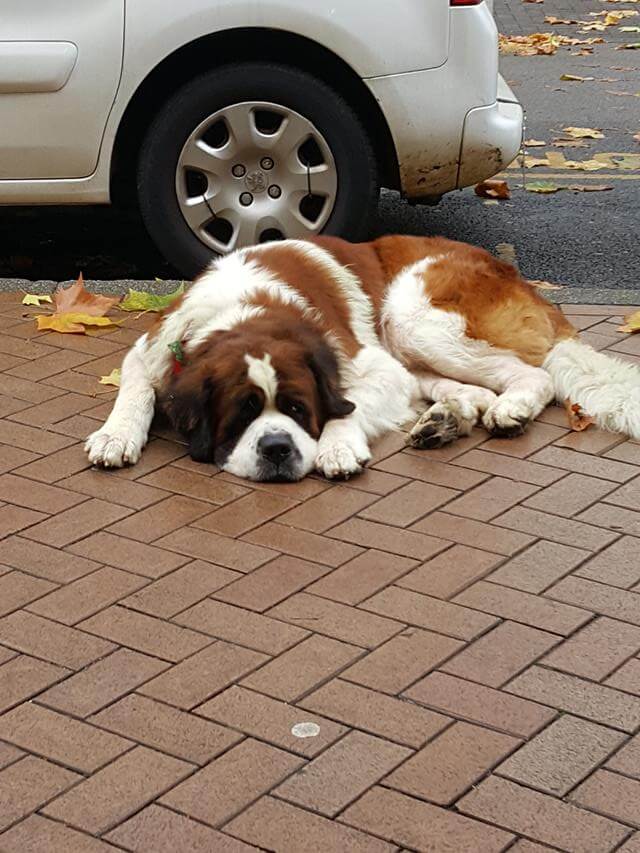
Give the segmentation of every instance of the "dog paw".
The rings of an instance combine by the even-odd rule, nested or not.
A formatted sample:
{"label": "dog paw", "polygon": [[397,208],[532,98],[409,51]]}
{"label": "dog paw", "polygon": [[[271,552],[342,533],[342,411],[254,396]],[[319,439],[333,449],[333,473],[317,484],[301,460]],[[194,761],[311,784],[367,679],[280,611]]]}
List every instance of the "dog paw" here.
{"label": "dog paw", "polygon": [[431,449],[440,447],[455,440],[460,433],[459,428],[459,417],[448,404],[440,402],[435,404],[425,411],[413,427],[407,438],[407,445],[421,449]]}
{"label": "dog paw", "polygon": [[368,453],[357,451],[345,442],[340,442],[320,451],[316,459],[316,469],[328,479],[347,479],[356,474],[360,473],[370,457]]}
{"label": "dog paw", "polygon": [[143,442],[129,436],[111,431],[103,428],[88,436],[85,445],[85,450],[92,465],[108,468],[119,468],[129,464],[134,464],[139,460],[143,447]]}
{"label": "dog paw", "polygon": [[524,433],[527,426],[531,420],[532,414],[530,406],[523,402],[508,400],[498,400],[495,404],[489,407],[483,417],[483,424],[492,436],[508,438],[518,436]]}

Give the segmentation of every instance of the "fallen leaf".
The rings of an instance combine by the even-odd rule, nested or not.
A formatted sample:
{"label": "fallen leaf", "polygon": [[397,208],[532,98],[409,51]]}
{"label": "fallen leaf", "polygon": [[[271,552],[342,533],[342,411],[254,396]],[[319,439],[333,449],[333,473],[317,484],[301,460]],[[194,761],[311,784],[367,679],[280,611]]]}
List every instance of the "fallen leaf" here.
{"label": "fallen leaf", "polygon": [[495,199],[487,199],[482,201],[483,205],[488,206],[495,206],[499,205],[499,201]]}
{"label": "fallen leaf", "polygon": [[[523,2],[528,3],[537,4],[541,4],[545,1],[543,0],[523,0]],[[618,2],[618,0],[611,0],[611,2]],[[636,0],[630,0],[630,2],[636,2]]]}
{"label": "fallen leaf", "polygon": [[577,192],[599,192],[613,190],[613,186],[607,185],[588,184],[586,185],[569,185],[567,189]]}
{"label": "fallen leaf", "polygon": [[638,133],[633,135],[633,139],[639,143],[640,143],[640,133]]}
{"label": "fallen leaf", "polygon": [[61,286],[54,292],[54,309],[56,314],[71,313],[81,313],[85,315],[97,316],[101,317],[120,300],[120,296],[108,297],[91,293],[85,289],[82,273],[81,272],[76,282],[66,289]]}
{"label": "fallen leaf", "polygon": [[184,281],[174,292],[164,295],[157,295],[130,289],[127,295],[118,306],[121,310],[128,311],[142,311],[159,312],[163,310],[184,293]]}
{"label": "fallen leaf", "polygon": [[625,321],[624,325],[618,328],[618,331],[630,334],[632,334],[640,331],[640,311],[637,311],[629,315],[625,316]]}
{"label": "fallen leaf", "polygon": [[624,26],[619,28],[619,32],[628,33],[640,33],[640,26]]}
{"label": "fallen leaf", "polygon": [[[522,36],[507,36],[500,34],[499,39],[500,53],[519,56],[552,55],[556,53],[559,46],[589,45],[604,42],[602,38],[593,37],[586,39],[581,39],[550,33],[534,33]],[[600,28],[604,30],[604,25],[599,24]]]}
{"label": "fallen leaf", "polygon": [[553,25],[570,25],[578,23],[576,20],[562,19],[552,15],[548,15],[544,17],[544,22]]}
{"label": "fallen leaf", "polygon": [[524,164],[526,168],[534,168],[542,166],[550,166],[550,162],[546,157],[542,158],[538,158],[528,155],[524,155]]}
{"label": "fallen leaf", "polygon": [[632,43],[620,45],[615,48],[616,51],[621,50],[636,50],[640,49],[640,42],[635,42],[637,43]]}
{"label": "fallen leaf", "polygon": [[543,147],[547,144],[545,141],[533,139],[524,140],[523,145],[526,147]]}
{"label": "fallen leaf", "polygon": [[99,377],[99,384],[112,386],[116,387],[120,387],[121,373],[121,368],[115,368],[107,375]]}
{"label": "fallen leaf", "polygon": [[554,290],[563,289],[564,286],[551,283],[547,281],[541,280],[528,280],[529,284],[541,290]]}
{"label": "fallen leaf", "polygon": [[510,199],[510,192],[507,182],[503,180],[486,180],[479,183],[475,186],[475,195],[485,198],[500,199]]}
{"label": "fallen leaf", "polygon": [[595,139],[600,139],[604,138],[604,134],[600,130],[586,127],[577,127],[569,126],[563,128],[563,132],[574,139],[582,139],[586,138]]}
{"label": "fallen leaf", "polygon": [[49,315],[40,315],[36,316],[37,327],[39,331],[46,329],[66,333],[86,333],[85,326],[94,326],[105,327],[119,324],[110,318],[106,317],[101,317],[79,312],[66,312],[60,314],[56,313]]}
{"label": "fallen leaf", "polygon": [[52,303],[52,299],[50,295],[46,294],[25,294],[22,300],[22,305],[34,305],[39,306],[43,303]]}
{"label": "fallen leaf", "polygon": [[605,163],[592,159],[588,160],[580,161],[567,160],[564,162],[563,167],[568,169],[591,172],[592,171],[597,171],[604,168],[611,168]]}
{"label": "fallen leaf", "polygon": [[572,404],[568,398],[564,401],[564,405],[567,415],[568,422],[571,430],[579,432],[584,430],[594,423],[594,420],[583,411],[579,404]]}
{"label": "fallen leaf", "polygon": [[553,194],[566,188],[549,182],[526,182],[525,187],[526,191],[543,194]]}
{"label": "fallen leaf", "polygon": [[593,47],[585,47],[576,52],[572,52],[568,55],[575,56],[591,56],[593,53]]}
{"label": "fallen leaf", "polygon": [[568,74],[562,74],[559,80],[566,81],[583,82],[587,82],[594,81],[595,78],[591,76],[589,77],[584,77],[576,75]]}
{"label": "fallen leaf", "polygon": [[588,143],[582,140],[564,139],[559,138],[552,141],[552,146],[559,148],[579,148],[588,147]]}

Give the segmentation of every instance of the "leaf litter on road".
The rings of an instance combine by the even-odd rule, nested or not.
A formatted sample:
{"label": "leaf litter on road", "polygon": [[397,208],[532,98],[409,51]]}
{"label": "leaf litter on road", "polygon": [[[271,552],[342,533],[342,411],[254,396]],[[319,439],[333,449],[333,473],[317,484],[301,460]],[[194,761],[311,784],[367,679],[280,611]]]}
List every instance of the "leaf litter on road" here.
{"label": "leaf litter on road", "polygon": [[563,132],[574,139],[603,139],[605,137],[601,130],[587,127],[581,127],[569,126],[567,127],[563,127]]}
{"label": "leaf litter on road", "polygon": [[105,327],[119,325],[114,320],[105,316],[108,311],[120,300],[120,296],[110,297],[90,293],[85,287],[81,272],[76,282],[66,288],[59,286],[53,295],[53,313],[48,315],[36,315],[37,330],[50,330],[66,333],[86,334],[87,327]]}

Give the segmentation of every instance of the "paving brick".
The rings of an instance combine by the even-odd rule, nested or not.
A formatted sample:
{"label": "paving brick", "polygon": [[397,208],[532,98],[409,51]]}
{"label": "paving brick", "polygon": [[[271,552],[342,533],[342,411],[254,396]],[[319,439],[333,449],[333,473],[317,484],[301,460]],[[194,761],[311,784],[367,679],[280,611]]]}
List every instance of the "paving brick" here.
{"label": "paving brick", "polygon": [[124,599],[122,603],[128,607],[159,617],[168,618],[190,607],[210,594],[232,582],[237,578],[242,577],[239,573],[202,561],[194,561],[159,579]]}
{"label": "paving brick", "polygon": [[243,679],[242,685],[273,697],[289,702],[294,702],[303,695],[347,666],[362,654],[362,649],[325,637],[314,635],[252,673]]}
{"label": "paving brick", "polygon": [[11,474],[5,474],[0,477],[0,493],[10,499],[10,503],[49,514],[55,514],[82,502],[85,498],[66,489],[39,483]]}
{"label": "paving brick", "polygon": [[222,505],[248,494],[249,490],[245,487],[230,484],[216,477],[204,476],[191,470],[187,470],[174,466],[168,466],[147,475],[139,481],[144,484],[149,485],[203,501]]}
{"label": "paving brick", "polygon": [[571,571],[590,556],[590,552],[553,542],[539,541],[506,562],[489,576],[491,581],[505,586],[536,594],[540,593]]}
{"label": "paving brick", "polygon": [[97,571],[52,592],[29,605],[28,609],[32,612],[67,625],[72,625],[86,618],[143,586],[147,581],[138,576],[109,567],[103,567]]}
{"label": "paving brick", "polygon": [[[362,550],[352,545],[336,541],[332,538],[270,522],[245,535],[244,540],[298,557],[330,566],[336,567],[359,554]],[[336,536],[332,531],[331,536]]]}
{"label": "paving brick", "polygon": [[86,723],[55,712],[34,703],[25,703],[4,714],[0,719],[0,738],[39,755],[53,760],[84,773],[91,773],[106,763],[127,750],[131,745],[129,741],[107,732],[102,731]]}
{"label": "paving brick", "polygon": [[361,491],[343,486],[336,486],[330,490],[322,493],[287,512],[278,519],[281,524],[317,533],[322,533],[354,515],[376,501],[376,497]]}
{"label": "paving brick", "polygon": [[564,423],[560,426],[538,421],[531,423],[524,434],[513,438],[493,438],[482,444],[480,449],[520,458],[527,457],[542,447],[562,439],[567,433],[566,416],[564,416]]}
{"label": "paving brick", "polygon": [[457,543],[485,550],[490,552],[509,556],[533,542],[533,538],[520,532],[508,531],[495,526],[474,520],[447,514],[443,512],[436,512],[414,525],[411,529],[432,535],[436,533],[444,538]]}
{"label": "paving brick", "polygon": [[0,472],[4,472],[12,470],[38,459],[37,454],[6,445],[2,445],[0,457]]}
{"label": "paving brick", "polygon": [[621,443],[622,436],[595,428],[591,428],[582,432],[571,432],[566,435],[555,443],[556,446],[568,448],[585,453],[600,454]]}
{"label": "paving brick", "polygon": [[168,552],[160,548],[139,543],[101,531],[89,537],[71,545],[68,550],[75,554],[86,557],[99,558],[101,562],[115,567],[151,578],[158,578],[190,561],[186,557]]}
{"label": "paving brick", "polygon": [[169,664],[127,649],[117,649],[114,653],[101,659],[67,679],[63,683],[53,686],[38,697],[39,702],[56,710],[81,718],[85,718],[156,675],[167,668]]}
{"label": "paving brick", "polygon": [[636,465],[640,465],[640,443],[632,441],[626,441],[618,445],[604,454],[606,458],[614,459]]}
{"label": "paving brick", "polygon": [[90,633],[107,638],[118,644],[173,662],[179,661],[210,643],[208,638],[189,630],[142,613],[138,613],[117,605],[111,607],[80,623],[78,627]]}
{"label": "paving brick", "polygon": [[628,778],[606,770],[598,770],[570,795],[570,799],[578,805],[603,815],[640,828],[640,781]]}
{"label": "paving brick", "polygon": [[619,506],[625,507],[634,510],[640,510],[640,476],[625,485],[609,493],[605,498],[605,502]]}
{"label": "paving brick", "polygon": [[77,506],[69,509],[39,523],[24,532],[25,537],[56,547],[63,547],[87,536],[93,532],[110,523],[129,514],[131,510],[97,499],[91,499]]}
{"label": "paving brick", "polygon": [[531,667],[508,685],[505,689],[512,693],[539,702],[545,703],[561,710],[628,732],[634,731],[640,724],[640,699],[605,686],[584,680],[577,677],[536,666]]}
{"label": "paving brick", "polygon": [[[237,686],[233,686],[198,708],[198,714],[299,755],[312,758],[347,732],[347,728],[329,719],[313,714],[308,711]],[[298,724],[308,722],[314,723],[320,728],[317,737],[301,738],[292,733],[292,729]]]}
{"label": "paving brick", "polygon": [[58,485],[62,488],[66,489],[96,498],[101,498],[110,502],[139,510],[157,502],[166,496],[165,492],[136,482],[112,479],[107,472],[101,469],[91,469],[73,475],[59,481]]}
{"label": "paving brick", "polygon": [[279,555],[277,551],[225,537],[205,531],[192,528],[182,528],[160,539],[155,544],[161,547],[196,558],[207,560],[228,568],[243,572],[248,572]]}
{"label": "paving brick", "polygon": [[129,850],[141,853],[148,851],[155,853],[213,853],[248,853],[257,849],[202,824],[168,809],[152,804],[106,835],[105,838]]}
{"label": "paving brick", "polygon": [[309,634],[301,628],[220,602],[207,599],[176,616],[173,621],[179,624],[231,643],[236,643],[272,655],[279,654],[294,645]]}
{"label": "paving brick", "polygon": [[429,513],[457,497],[461,493],[457,490],[418,481],[412,481],[381,500],[359,512],[360,517],[370,520],[402,527],[406,527]]}
{"label": "paving brick", "polygon": [[500,731],[520,737],[529,737],[540,729],[556,715],[553,709],[531,701],[523,701],[506,693],[478,684],[472,683],[452,676],[445,673],[433,672],[411,687],[404,695],[410,699],[441,712],[468,721],[491,727]]}
{"label": "paving brick", "polygon": [[593,581],[576,577],[567,577],[560,581],[546,592],[547,597],[574,605],[587,608],[595,612],[638,625],[640,625],[640,595],[632,591],[623,590]]}
{"label": "paving brick", "polygon": [[349,643],[367,648],[375,647],[399,632],[403,625],[390,619],[360,610],[353,609],[342,604],[305,593],[297,593],[268,612],[270,616]]}
{"label": "paving brick", "polygon": [[545,665],[596,681],[601,681],[609,675],[629,657],[640,650],[640,629],[633,625],[604,617],[596,619],[568,639],[544,659]]}
{"label": "paving brick", "polygon": [[[187,448],[183,445],[179,444],[174,441],[165,441],[161,439],[155,438],[148,443],[140,460],[133,466],[109,471],[109,476],[117,480],[139,480],[145,475],[166,465],[185,455]],[[111,407],[107,406],[105,411],[89,410],[88,414],[103,422],[109,413]]]}
{"label": "paving brick", "polygon": [[384,496],[396,490],[408,482],[407,478],[384,472],[368,467],[351,482],[352,488],[380,496]]}
{"label": "paving brick", "polygon": [[424,454],[418,456],[405,453],[399,453],[376,464],[376,469],[432,484],[463,491],[471,488],[486,479],[486,474],[479,471],[459,470],[444,463],[433,459]]}
{"label": "paving brick", "polygon": [[129,752],[47,805],[43,810],[44,814],[88,832],[99,834],[106,831],[135,812],[158,795],[190,773],[194,766],[143,747],[138,746]]}
{"label": "paving brick", "polygon": [[440,668],[449,674],[497,688],[504,684],[559,642],[559,638],[552,634],[527,626],[508,621],[502,623],[476,640],[446,662]]}
{"label": "paving brick", "polygon": [[279,797],[332,818],[346,806],[412,754],[410,750],[361,732],[352,732],[288,779],[274,791]]}
{"label": "paving brick", "polygon": [[432,632],[409,627],[342,672],[342,678],[385,693],[397,694],[440,664],[463,646],[461,642]]}
{"label": "paving brick", "polygon": [[500,454],[474,449],[467,453],[458,457],[453,461],[454,465],[463,466],[489,474],[539,486],[547,486],[559,479],[564,475],[554,467],[543,465],[527,460],[521,460],[500,455]]}
{"label": "paving brick", "polygon": [[455,603],[507,619],[526,624],[559,634],[568,635],[591,618],[591,613],[577,607],[542,598],[517,590],[484,581],[480,581],[464,591],[455,598]]}
{"label": "paving brick", "polygon": [[581,474],[570,474],[561,480],[525,501],[523,506],[566,517],[574,516],[613,491],[611,482],[592,477],[588,477]]}
{"label": "paving brick", "polygon": [[535,536],[567,545],[597,551],[609,544],[616,538],[615,534],[573,519],[567,519],[536,510],[521,506],[512,509],[494,520],[493,524],[528,533]]}
{"label": "paving brick", "polygon": [[374,548],[414,559],[425,560],[448,547],[449,543],[440,538],[406,530],[358,518],[354,518],[329,531],[330,536],[360,545],[367,548]]}
{"label": "paving brick", "polygon": [[624,536],[584,564],[574,573],[579,576],[610,585],[628,589],[640,583],[640,560],[638,560],[638,548],[637,539],[628,536]]}
{"label": "paving brick", "polygon": [[36,814],[32,814],[26,819],[2,835],[0,839],[3,853],[54,853],[54,851],[64,851],[64,853],[112,853],[116,849],[110,844]]}
{"label": "paving brick", "polygon": [[399,586],[439,598],[448,599],[452,597],[474,581],[485,576],[503,560],[502,556],[461,545],[455,545],[435,557],[397,581]]}
{"label": "paving brick", "polygon": [[640,695],[640,660],[635,658],[625,663],[604,682],[606,685],[628,692]]}
{"label": "paving brick", "polygon": [[640,779],[640,735],[636,735],[627,742],[606,764],[607,767],[624,775]]}
{"label": "paving brick", "polygon": [[[323,478],[308,477],[300,481],[293,483],[261,482],[251,482],[251,488],[258,491],[263,491],[271,495],[284,496],[289,499],[304,501],[323,491],[332,488],[331,483]],[[246,488],[247,481],[226,472],[222,472],[216,475],[221,480],[241,487]]]}
{"label": "paving brick", "polygon": [[513,506],[520,503],[538,491],[538,487],[530,484],[516,482],[512,480],[498,477],[493,477],[448,504],[446,508],[447,513],[481,521],[488,521],[504,512]]}
{"label": "paving brick", "polygon": [[308,592],[347,604],[357,604],[410,571],[416,565],[416,561],[396,555],[386,553],[373,549],[369,549],[317,581],[307,588]]}
{"label": "paving brick", "polygon": [[3,769],[16,761],[24,755],[23,752],[10,744],[0,743],[0,769]]}
{"label": "paving brick", "polygon": [[395,848],[376,838],[352,828],[347,827],[274,798],[264,797],[225,826],[225,831],[249,843],[286,853],[297,853],[302,850],[333,851],[348,851],[352,853],[391,853]]}
{"label": "paving brick", "polygon": [[31,461],[16,470],[21,476],[45,483],[54,483],[79,472],[88,469],[89,464],[82,444],[74,444],[44,457]]}
{"label": "paving brick", "polygon": [[376,613],[406,622],[413,625],[438,632],[458,639],[471,640],[495,624],[498,620],[484,613],[475,612],[464,607],[397,587],[388,587],[366,601],[361,606]]}
{"label": "paving brick", "polygon": [[162,797],[162,803],[214,826],[219,826],[232,818],[261,795],[272,788],[302,765],[301,759],[281,750],[254,740],[248,739],[233,748]]}
{"label": "paving brick", "polygon": [[611,729],[565,714],[523,746],[518,751],[499,766],[498,773],[524,785],[562,798],[576,785],[602,763],[625,739],[624,735]]}
{"label": "paving brick", "polygon": [[640,513],[624,508],[603,503],[599,503],[586,510],[578,516],[579,520],[606,528],[619,533],[625,533],[637,536],[640,536]]}
{"label": "paving brick", "polygon": [[625,463],[591,455],[560,447],[548,447],[535,454],[532,458],[535,462],[538,462],[562,469],[620,483],[624,483],[636,476],[638,472],[636,467]]}
{"label": "paving brick", "polygon": [[640,850],[640,833],[635,833],[623,846],[619,848],[620,853],[638,853]]}
{"label": "paving brick", "polygon": [[92,717],[91,722],[102,728],[192,763],[202,765],[226,750],[241,739],[240,735],[213,722],[142,696],[130,694]]}
{"label": "paving brick", "polygon": [[39,522],[47,518],[45,514],[28,509],[20,507],[13,506],[9,504],[0,505],[0,539],[10,535],[19,531],[23,531],[27,535],[27,528],[35,525]]}
{"label": "paving brick", "polygon": [[416,748],[421,746],[449,723],[448,718],[406,701],[383,694],[337,679],[330,682],[299,702],[301,707],[340,721],[354,728],[359,728],[402,745]]}
{"label": "paving brick", "polygon": [[458,808],[465,813],[505,828],[572,853],[591,853],[595,850],[611,851],[629,834],[629,828],[588,812],[550,796],[520,786],[512,782],[493,776],[484,781],[458,804]]}
{"label": "paving brick", "polygon": [[52,590],[56,589],[55,585],[49,582],[18,571],[10,571],[0,576],[0,616],[3,616],[45,595]]}
{"label": "paving brick", "polygon": [[[72,785],[81,778],[78,774],[33,756],[28,756],[0,771],[0,800],[2,807],[0,814],[0,831],[5,829]],[[4,834],[0,839],[4,853]]]}
{"label": "paving brick", "polygon": [[81,394],[69,393],[58,396],[53,400],[38,404],[13,415],[10,419],[21,423],[45,428],[65,418],[86,410],[95,406],[95,399]]}
{"label": "paving brick", "polygon": [[0,443],[24,450],[44,454],[52,453],[74,443],[71,439],[34,427],[20,424],[6,420],[0,420]]}
{"label": "paving brick", "polygon": [[222,641],[213,643],[140,687],[138,692],[184,709],[190,709],[222,690],[269,659],[264,654]]}
{"label": "paving brick", "polygon": [[289,596],[299,591],[327,573],[329,569],[325,566],[287,556],[281,556],[230,583],[215,594],[216,598],[231,604],[260,612],[264,612]]}
{"label": "paving brick", "polygon": [[113,644],[75,629],[67,627],[24,611],[19,611],[0,619],[0,641],[9,647],[71,669],[80,669],[107,654],[114,649]]}
{"label": "paving brick", "polygon": [[25,379],[14,377],[4,374],[2,379],[3,393],[24,401],[36,403],[52,399],[62,393],[58,389],[47,387],[41,384]]}
{"label": "paving brick", "polygon": [[69,674],[70,671],[25,655],[19,655],[0,666],[0,713],[34,695]]}
{"label": "paving brick", "polygon": [[110,526],[108,532],[141,542],[150,543],[188,524],[206,514],[210,508],[208,504],[203,501],[199,501],[180,495],[173,495]]}
{"label": "paving brick", "polygon": [[[260,526],[297,505],[297,502],[282,495],[275,495],[256,490],[251,492],[243,497],[200,518],[194,523],[195,527],[231,537],[238,537],[252,529]],[[229,488],[236,488],[219,480],[220,484],[229,485]]]}
{"label": "paving brick", "polygon": [[413,849],[443,853],[454,850],[458,853],[497,853],[506,849],[514,838],[511,834],[447,810],[417,800],[395,791],[377,787],[368,792],[341,815],[341,821],[370,831],[397,844]]}

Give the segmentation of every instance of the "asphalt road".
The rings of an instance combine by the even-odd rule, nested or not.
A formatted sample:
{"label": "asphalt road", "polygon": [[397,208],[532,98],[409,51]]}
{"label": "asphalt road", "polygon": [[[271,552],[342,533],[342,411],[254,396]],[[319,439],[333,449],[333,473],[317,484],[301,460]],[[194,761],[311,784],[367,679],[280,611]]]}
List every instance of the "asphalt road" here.
{"label": "asphalt road", "polygon": [[[615,50],[626,41],[638,41],[639,34],[624,35],[613,29],[603,34],[608,43],[596,46],[591,56],[571,56],[573,49],[562,48],[553,56],[501,57],[502,72],[527,110],[527,137],[545,141],[545,145],[527,152],[536,158],[552,153],[552,166],[526,169],[525,184],[540,180],[564,186],[605,184],[613,189],[601,192],[578,192],[566,189],[554,194],[539,194],[523,190],[521,170],[512,168],[505,173],[512,192],[510,200],[488,205],[470,190],[448,194],[437,207],[410,206],[395,193],[383,192],[380,207],[380,233],[440,234],[478,244],[494,252],[500,243],[512,246],[520,268],[527,277],[552,281],[565,286],[551,296],[566,302],[640,303],[640,145],[632,136],[640,132],[640,50]],[[175,275],[157,252],[137,219],[109,208],[12,208],[0,208],[0,290],[15,287],[15,279],[58,281],[73,278],[81,268],[88,279],[172,279]],[[523,4],[521,0],[496,0],[496,16],[503,30],[518,33],[552,29],[567,35],[576,35],[577,26],[551,27],[542,23],[545,13],[566,17],[568,8],[578,0],[548,0],[543,4]],[[586,148],[557,149],[551,143],[569,125],[602,129],[604,139],[588,141]],[[603,156],[606,168],[592,173],[566,168],[559,154],[567,160],[585,160]],[[580,18],[592,10],[634,8],[640,11],[640,5],[605,5],[597,0],[579,0]],[[559,77],[567,73],[596,79],[588,82],[564,82]],[[44,281],[32,289],[47,289]],[[640,15],[626,23],[640,22]]]}

